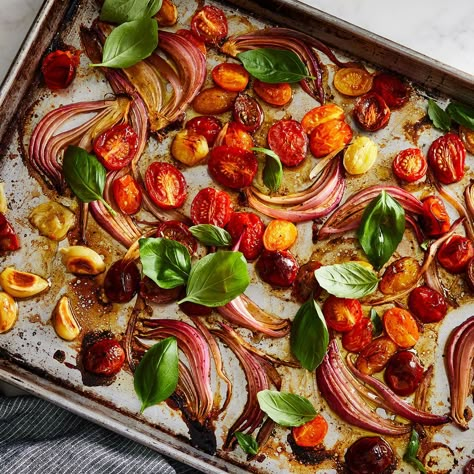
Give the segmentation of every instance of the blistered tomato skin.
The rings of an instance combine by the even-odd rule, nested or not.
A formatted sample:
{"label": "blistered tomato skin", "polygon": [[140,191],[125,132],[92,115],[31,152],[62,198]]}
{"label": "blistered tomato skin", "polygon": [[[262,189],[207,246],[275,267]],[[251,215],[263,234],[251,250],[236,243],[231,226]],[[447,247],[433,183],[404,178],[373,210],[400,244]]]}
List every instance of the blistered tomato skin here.
{"label": "blistered tomato skin", "polygon": [[263,236],[265,229],[265,225],[259,216],[253,213],[245,212],[235,212],[232,215],[226,227],[232,238],[233,245],[236,245],[240,239],[239,251],[242,252],[246,259],[250,261],[256,259],[260,254],[263,248]]}
{"label": "blistered tomato skin", "polygon": [[336,104],[329,103],[321,106],[316,107],[307,112],[302,119],[301,124],[304,130],[308,135],[319,125],[330,120],[336,119],[337,120],[345,120],[344,110]]}
{"label": "blistered tomato skin", "polygon": [[386,73],[381,73],[376,75],[373,82],[373,91],[380,95],[391,109],[396,109],[402,107],[409,99],[409,87],[397,77]]}
{"label": "blistered tomato skin", "polygon": [[309,144],[311,152],[316,158],[321,158],[337,150],[344,148],[352,139],[353,133],[349,125],[341,120],[334,119],[324,122],[314,128],[310,135]]}
{"label": "blistered tomato skin", "polygon": [[106,296],[111,302],[118,303],[125,303],[131,300],[136,295],[139,290],[141,276],[138,268],[134,261],[125,262],[122,260],[118,260],[108,270],[104,280],[104,291]]}
{"label": "blistered tomato skin", "polygon": [[308,145],[308,138],[303,129],[300,123],[294,120],[283,119],[272,125],[268,132],[267,139],[269,148],[277,154],[284,165],[289,167],[296,166],[302,162],[306,156]]}
{"label": "blistered tomato skin", "polygon": [[235,92],[240,92],[246,89],[249,79],[249,74],[242,65],[235,63],[222,63],[216,66],[215,66],[211,73],[213,81],[220,87],[225,90]]}
{"label": "blistered tomato skin", "polygon": [[452,274],[458,274],[465,271],[469,262],[474,256],[474,247],[472,242],[467,238],[457,234],[455,234],[442,244],[437,254],[437,258],[442,267]]}
{"label": "blistered tomato skin", "polygon": [[264,250],[257,262],[256,268],[259,275],[262,280],[275,287],[289,287],[295,281],[299,267],[293,255],[288,251],[277,251],[273,252]]}
{"label": "blistered tomato skin", "polygon": [[362,96],[356,101],[354,109],[354,119],[362,129],[373,132],[381,129],[387,126],[390,118],[390,109],[381,96],[374,92],[370,92]]}
{"label": "blistered tomato skin", "polygon": [[362,317],[356,325],[350,330],[344,333],[341,340],[344,349],[350,352],[357,353],[361,351],[371,343],[373,336],[373,327],[372,323],[370,319],[366,317]]}
{"label": "blistered tomato skin", "polygon": [[397,352],[398,348],[397,345],[389,338],[384,336],[375,339],[361,351],[356,361],[356,367],[365,374],[370,375],[379,372],[384,368],[391,356]]}
{"label": "blistered tomato skin", "polygon": [[391,447],[384,439],[375,436],[373,437],[364,437],[359,439],[349,447],[345,454],[345,463],[351,474],[388,474],[392,472],[395,466],[395,456]]}
{"label": "blistered tomato skin", "polygon": [[228,23],[224,12],[220,9],[214,6],[206,5],[194,15],[191,21],[191,30],[200,40],[209,45],[217,45],[227,36],[228,30]]}
{"label": "blistered tomato skin", "polygon": [[325,301],[322,309],[327,325],[331,328],[337,331],[344,332],[350,331],[358,322],[362,317],[362,308],[360,302],[355,299],[341,298],[331,295]]}
{"label": "blistered tomato skin", "polygon": [[415,392],[423,377],[423,368],[419,359],[414,353],[406,350],[404,350],[393,355],[388,362],[384,374],[384,379],[387,385],[398,395],[403,396],[407,396]]}
{"label": "blistered tomato skin", "polygon": [[295,281],[293,287],[292,295],[295,297],[298,302],[302,303],[306,302],[312,293],[314,299],[318,298],[321,293],[322,289],[315,277],[314,272],[323,265],[317,261],[310,261],[300,267]]}
{"label": "blistered tomato skin", "polygon": [[417,317],[422,323],[428,323],[439,322],[446,316],[448,309],[447,303],[444,297],[438,292],[426,286],[421,286],[414,289],[410,294],[408,300],[408,305],[410,310],[416,318]]}
{"label": "blistered tomato skin", "polygon": [[408,289],[414,285],[418,280],[418,275],[420,271],[420,266],[417,260],[411,257],[403,257],[403,258],[396,260],[387,267],[379,284],[379,289],[383,294],[390,295],[398,293]]}
{"label": "blistered tomato skin", "polygon": [[293,92],[290,84],[286,83],[278,83],[274,84],[266,83],[262,82],[255,78],[253,85],[254,90],[257,95],[268,104],[279,107],[279,106],[283,106],[290,102],[292,98]]}
{"label": "blistered tomato skin", "polygon": [[264,112],[257,100],[245,93],[241,93],[237,97],[234,103],[232,112],[234,121],[240,125],[243,129],[249,133],[255,133],[260,127],[264,120]]}
{"label": "blistered tomato skin", "polygon": [[201,91],[195,98],[192,103],[192,107],[197,113],[205,115],[216,115],[232,110],[234,102],[237,96],[236,92],[227,91],[218,87],[211,87]]}
{"label": "blistered tomato skin", "polygon": [[103,376],[112,376],[120,372],[125,360],[125,354],[123,349],[119,343],[114,339],[101,339],[89,346],[83,355],[83,362],[85,370],[96,375]]}
{"label": "blistered tomato skin", "polygon": [[435,140],[431,145],[428,152],[428,164],[433,171],[436,178],[443,184],[451,184],[459,181],[464,177],[465,171],[465,164],[466,150],[462,141],[455,133],[448,133],[447,134]]}
{"label": "blistered tomato skin", "polygon": [[46,86],[52,90],[58,90],[67,88],[73,80],[75,76],[76,70],[79,64],[79,51],[67,51],[57,50],[48,54],[43,60],[41,69],[42,71]]}
{"label": "blistered tomato skin", "polygon": [[431,237],[437,237],[442,235],[450,229],[450,218],[445,207],[444,203],[440,197],[436,196],[429,196],[423,200],[423,213],[421,216],[421,222],[423,230],[426,236]]}
{"label": "blistered tomato skin", "polygon": [[209,147],[212,147],[219,133],[222,128],[222,124],[220,120],[213,116],[198,116],[191,119],[186,123],[185,128],[197,135],[201,135],[205,137],[207,141]]}
{"label": "blistered tomato skin", "polygon": [[400,347],[405,349],[413,347],[419,339],[419,330],[416,321],[410,312],[401,308],[395,307],[389,309],[384,313],[383,320],[383,325],[388,336]]}
{"label": "blistered tomato skin", "polygon": [[143,197],[141,189],[135,179],[129,174],[128,174],[114,180],[112,186],[114,198],[121,212],[128,215],[132,215],[138,212],[141,206]]}

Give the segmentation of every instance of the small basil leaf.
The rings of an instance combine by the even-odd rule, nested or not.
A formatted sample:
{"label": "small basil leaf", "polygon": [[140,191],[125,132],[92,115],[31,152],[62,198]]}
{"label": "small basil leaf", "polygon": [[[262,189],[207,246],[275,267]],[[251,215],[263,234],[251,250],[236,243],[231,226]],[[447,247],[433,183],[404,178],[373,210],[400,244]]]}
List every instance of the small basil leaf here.
{"label": "small basil leaf", "polygon": [[245,69],[254,77],[266,83],[279,83],[284,82],[293,83],[309,77],[307,68],[297,54],[291,51],[266,48],[258,48],[237,54],[237,58],[241,61]]}
{"label": "small basil leaf", "polygon": [[323,288],[329,293],[338,297],[358,299],[374,292],[377,288],[379,279],[374,272],[355,262],[347,262],[347,263],[323,266],[315,271],[315,276],[319,284]]}
{"label": "small basil leaf", "polygon": [[141,238],[139,242],[140,259],[142,264],[144,274],[150,278],[161,288],[169,289],[186,284],[191,268],[191,261],[189,251],[185,246],[174,240],[163,238]]}
{"label": "small basil leaf", "polygon": [[142,403],[141,413],[147,408],[165,400],[175,391],[178,381],[179,370],[178,369],[178,353],[177,342],[174,337],[170,337],[159,342],[147,350],[137,367],[134,376],[134,388],[137,395]]}
{"label": "small basil leaf", "polygon": [[257,398],[259,403],[260,409],[266,413],[273,421],[283,426],[293,427],[294,426],[300,426],[307,422],[312,420],[317,416],[317,412],[309,400],[302,396],[286,392],[281,392],[269,390],[264,390],[257,393]]}
{"label": "small basil leaf", "polygon": [[246,261],[242,253],[231,251],[219,251],[219,252],[207,255],[197,262],[192,268],[190,274],[186,290],[186,297],[178,303],[189,301],[211,307],[223,306],[244,292],[250,282]]}
{"label": "small basil leaf", "polygon": [[383,190],[378,197],[372,200],[365,209],[362,218],[357,234],[360,243],[367,256],[376,269],[380,269],[390,258],[396,249],[403,237],[405,229],[405,212],[403,208],[399,203]]}
{"label": "small basil leaf", "polygon": [[92,66],[98,66],[114,68],[127,68],[150,56],[156,48],[158,44],[158,28],[156,20],[151,18],[143,18],[122,24],[114,29],[107,38],[104,45],[102,63],[98,64],[92,64]]}
{"label": "small basil leaf", "polygon": [[251,455],[257,455],[259,448],[257,441],[250,435],[240,432],[236,432],[235,435],[238,443],[244,452]]}
{"label": "small basil leaf", "polygon": [[119,24],[143,18],[151,18],[159,11],[162,5],[162,0],[105,0],[105,1],[101,9],[100,20]]}
{"label": "small basil leaf", "polygon": [[447,106],[446,111],[453,120],[457,123],[471,130],[474,130],[474,108],[462,104],[456,103],[451,103]]}
{"label": "small basil leaf", "polygon": [[375,309],[371,308],[370,313],[370,319],[372,323],[372,333],[374,337],[377,337],[382,334],[383,330],[383,326],[382,321]]}
{"label": "small basil leaf", "polygon": [[405,452],[403,458],[406,462],[414,466],[420,473],[426,474],[426,470],[424,466],[417,457],[417,455],[419,448],[419,436],[416,430],[412,430],[411,434],[410,439]]}
{"label": "small basil leaf", "polygon": [[291,351],[305,369],[313,371],[320,365],[326,353],[329,340],[329,335],[324,316],[321,311],[318,305],[311,296],[309,300],[302,305],[295,316],[291,329],[290,342]]}
{"label": "small basil leaf", "polygon": [[435,127],[446,132],[450,130],[451,126],[451,119],[448,113],[438,106],[436,102],[429,98],[428,103],[428,115],[432,122]]}
{"label": "small basil leaf", "polygon": [[254,147],[252,151],[263,153],[267,156],[265,164],[263,171],[263,181],[265,185],[270,191],[275,192],[280,188],[283,175],[282,163],[280,159],[276,153],[271,150],[264,148]]}
{"label": "small basil leaf", "polygon": [[210,224],[200,224],[190,227],[189,229],[192,235],[202,243],[208,246],[228,246],[232,244],[232,237],[226,230],[214,225]]}

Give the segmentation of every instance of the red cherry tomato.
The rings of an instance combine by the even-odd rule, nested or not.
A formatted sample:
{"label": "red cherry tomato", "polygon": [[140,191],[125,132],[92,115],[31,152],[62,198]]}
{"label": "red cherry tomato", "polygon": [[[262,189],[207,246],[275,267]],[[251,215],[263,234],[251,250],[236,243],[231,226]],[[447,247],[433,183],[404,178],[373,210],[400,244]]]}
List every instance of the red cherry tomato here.
{"label": "red cherry tomato", "polygon": [[282,163],[287,166],[295,166],[301,163],[306,156],[308,145],[308,138],[303,128],[299,122],[292,120],[283,119],[275,123],[268,131],[267,139],[269,147],[278,155]]}
{"label": "red cherry tomato", "polygon": [[384,73],[379,73],[373,80],[373,84],[372,91],[380,95],[391,109],[396,109],[401,107],[408,101],[409,95],[409,90],[408,86],[395,76]]}
{"label": "red cherry tomato", "polygon": [[124,214],[131,215],[137,213],[141,206],[142,202],[142,191],[134,178],[131,175],[127,174],[115,180],[114,181],[112,187],[114,198],[119,208]]}
{"label": "red cherry tomato", "polygon": [[198,116],[191,119],[186,123],[185,128],[189,130],[198,135],[201,135],[205,137],[209,146],[212,147],[219,133],[222,128],[222,124],[220,120],[213,116]]}
{"label": "red cherry tomato", "polygon": [[242,65],[235,63],[221,63],[214,67],[211,73],[213,81],[220,87],[225,90],[236,92],[241,92],[247,87],[249,80],[249,74]]}
{"label": "red cherry tomato", "polygon": [[396,463],[396,457],[389,443],[377,436],[367,436],[359,439],[352,444],[345,453],[345,464],[350,474],[386,474],[393,471],[393,467]]}
{"label": "red cherry tomato", "polygon": [[372,323],[370,319],[366,317],[362,317],[355,325],[352,329],[346,332],[342,336],[342,344],[345,350],[352,352],[357,353],[361,351],[367,346],[371,343],[373,336],[373,327]]}
{"label": "red cherry tomato", "polygon": [[0,213],[0,251],[14,251],[20,249],[20,242],[18,236],[11,225],[6,218],[3,213]]}
{"label": "red cherry tomato", "polygon": [[241,148],[245,150],[250,151],[254,146],[254,142],[252,136],[241,127],[241,125],[236,122],[230,122],[227,127],[225,135],[223,139],[222,144],[230,147],[234,147]]}
{"label": "red cherry tomato", "polygon": [[429,196],[423,200],[423,213],[421,216],[421,223],[425,234],[429,237],[437,237],[447,232],[451,228],[450,219],[445,207],[444,203],[440,197],[432,195],[434,196]]}
{"label": "red cherry tomato", "polygon": [[258,164],[256,157],[253,153],[241,148],[227,146],[223,145],[212,149],[208,163],[210,173],[217,182],[222,185],[234,189],[240,189],[249,186],[252,182],[257,172]]}
{"label": "red cherry tomato", "polygon": [[445,298],[438,292],[426,286],[421,286],[414,289],[410,294],[408,300],[408,305],[410,310],[418,319],[424,323],[429,323],[441,321],[447,313],[448,307]]}
{"label": "red cherry tomato", "polygon": [[420,383],[423,376],[423,368],[419,359],[414,353],[406,350],[404,350],[393,355],[388,362],[384,374],[384,379],[387,385],[398,395],[403,396],[407,396],[414,393]]}
{"label": "red cherry tomato", "polygon": [[207,187],[200,191],[195,197],[191,205],[191,218],[194,224],[212,224],[223,228],[230,220],[232,212],[232,208],[230,196],[226,192]]}
{"label": "red cherry tomato", "polygon": [[375,339],[364,348],[361,351],[356,361],[356,367],[363,373],[369,375],[380,371],[384,368],[391,356],[397,352],[397,346],[389,337],[380,337]]}
{"label": "red cherry tomato", "polygon": [[428,152],[428,162],[436,177],[441,183],[448,184],[454,183],[460,181],[464,176],[465,171],[464,168],[465,164],[466,150],[460,138],[455,133],[449,133],[433,141]]}
{"label": "red cherry tomato", "polygon": [[157,228],[155,236],[158,237],[165,238],[177,241],[183,245],[188,249],[190,254],[193,255],[197,250],[198,245],[197,241],[191,233],[187,225],[181,222],[173,220],[161,222]]}
{"label": "red cherry tomato", "polygon": [[188,40],[193,44],[202,52],[205,57],[207,53],[207,52],[205,43],[198,38],[191,30],[184,29],[180,29],[176,31],[176,34],[180,35]]}
{"label": "red cherry tomato", "polygon": [[186,183],[184,176],[176,167],[168,163],[162,162],[152,162],[148,168],[145,175],[145,181],[147,190],[151,198],[157,206],[163,209],[174,209],[182,206],[187,196]]}
{"label": "red cherry tomato", "polygon": [[327,325],[331,328],[337,331],[344,332],[350,331],[358,322],[362,317],[362,308],[360,302],[355,299],[341,298],[331,295],[325,301],[322,309]]}
{"label": "red cherry tomato", "polygon": [[113,303],[124,303],[128,302],[136,295],[139,290],[141,278],[140,272],[135,261],[131,260],[127,261],[123,260],[119,260],[114,262],[107,272],[105,277],[103,286],[106,297]]}
{"label": "red cherry tomato", "polygon": [[272,251],[264,250],[256,264],[256,268],[261,279],[265,282],[276,287],[290,287],[296,278],[299,268],[295,258],[288,250],[280,251]]}
{"label": "red cherry tomato", "polygon": [[252,97],[244,93],[242,93],[237,96],[233,106],[233,118],[246,132],[253,133],[262,125],[264,118],[264,113],[262,108],[258,102]]}
{"label": "red cherry tomato", "polygon": [[442,245],[438,251],[437,256],[439,262],[449,273],[458,274],[464,272],[469,262],[474,256],[474,247],[472,242],[467,238],[457,234],[455,234],[442,244]]}
{"label": "red cherry tomato", "polygon": [[227,36],[228,30],[228,25],[226,17],[222,10],[214,6],[206,5],[202,9],[195,13],[191,21],[191,29],[194,34],[207,45],[216,45],[222,41]]}
{"label": "red cherry tomato", "polygon": [[427,171],[427,162],[420,149],[416,148],[412,148],[403,150],[397,154],[392,164],[393,170],[397,178],[410,183],[418,180],[424,177]]}
{"label": "red cherry tomato", "polygon": [[85,370],[94,374],[104,376],[112,376],[118,373],[121,369],[125,360],[125,354],[123,349],[119,343],[114,339],[102,339],[94,343],[86,349],[83,358],[83,362]]}
{"label": "red cherry tomato", "polygon": [[274,106],[281,106],[285,105],[291,101],[293,92],[290,84],[286,83],[266,83],[255,79],[253,85],[254,90],[257,95],[263,100],[267,103]]}
{"label": "red cherry tomato", "polygon": [[68,87],[74,78],[76,70],[79,64],[80,51],[67,51],[57,50],[48,54],[43,60],[41,70],[47,87],[52,90],[59,90]]}
{"label": "red cherry tomato", "polygon": [[352,140],[353,133],[349,125],[344,121],[336,119],[332,119],[320,124],[314,128],[310,135],[310,141],[309,141],[311,153],[317,158],[323,157],[339,149],[341,149]]}
{"label": "red cherry tomato", "polygon": [[240,244],[239,249],[244,255],[247,260],[254,260],[259,256],[263,248],[263,237],[265,226],[263,222],[259,216],[253,213],[245,212],[234,212],[231,217],[225,229],[230,233],[234,245],[240,240]]}
{"label": "red cherry tomato", "polygon": [[374,92],[370,92],[362,96],[356,101],[354,109],[354,118],[361,128],[368,131],[376,131],[383,128],[388,124],[390,117],[390,109],[382,97],[378,94]]}

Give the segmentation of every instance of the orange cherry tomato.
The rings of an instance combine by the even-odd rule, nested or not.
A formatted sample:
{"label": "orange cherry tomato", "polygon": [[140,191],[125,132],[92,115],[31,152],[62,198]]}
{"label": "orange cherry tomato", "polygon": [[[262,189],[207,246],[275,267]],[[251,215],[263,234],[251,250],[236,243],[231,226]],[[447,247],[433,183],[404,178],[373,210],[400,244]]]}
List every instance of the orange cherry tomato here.
{"label": "orange cherry tomato", "polygon": [[449,272],[453,274],[458,274],[465,271],[469,262],[474,256],[474,247],[472,242],[467,238],[457,234],[454,234],[446,241],[442,245],[438,251],[437,258],[440,264]]}
{"label": "orange cherry tomato", "polygon": [[373,333],[373,327],[372,323],[370,319],[366,317],[362,317],[356,325],[349,331],[344,333],[341,340],[343,346],[346,351],[357,353],[364,349],[372,341]]}
{"label": "orange cherry tomato", "polygon": [[76,70],[79,64],[80,51],[68,51],[57,50],[48,54],[43,60],[41,70],[47,87],[52,90],[58,90],[66,88],[71,83],[75,76]]}
{"label": "orange cherry tomato", "polygon": [[338,149],[342,148],[351,141],[353,134],[349,125],[345,122],[341,120],[333,119],[318,125],[312,132],[310,136],[310,149],[312,154],[317,158],[323,157]]}
{"label": "orange cherry tomato", "polygon": [[405,349],[413,347],[419,339],[419,330],[416,321],[409,311],[394,306],[385,312],[383,318],[383,324],[386,332],[392,341],[400,347]]}
{"label": "orange cherry tomato", "polygon": [[431,145],[428,151],[428,161],[429,165],[433,171],[436,178],[443,184],[451,184],[459,181],[464,177],[465,171],[465,164],[466,150],[462,141],[455,133],[449,133],[436,139]]}
{"label": "orange cherry tomato", "polygon": [[360,96],[370,91],[372,87],[373,79],[372,75],[365,70],[360,68],[342,68],[337,71],[334,77],[334,86],[340,93],[349,96]]}
{"label": "orange cherry tomato", "polygon": [[297,445],[303,447],[315,447],[322,443],[328,431],[328,424],[324,417],[319,414],[312,420],[298,427],[294,427],[292,430],[293,437]]}
{"label": "orange cherry tomato", "polygon": [[265,248],[270,251],[285,250],[291,247],[297,239],[297,227],[291,222],[284,220],[276,219],[269,223],[263,235],[263,243]]}
{"label": "orange cherry tomato", "polygon": [[350,331],[359,321],[362,317],[362,308],[360,303],[357,299],[341,298],[331,295],[325,301],[322,309],[327,325],[331,328],[337,331],[344,332]]}
{"label": "orange cherry tomato", "polygon": [[390,109],[382,97],[374,92],[370,92],[360,97],[356,102],[354,108],[354,118],[361,128],[368,131],[376,131],[383,128],[388,124],[391,114]]}
{"label": "orange cherry tomato", "polygon": [[395,261],[388,266],[379,284],[380,291],[384,294],[391,295],[407,290],[415,285],[418,279],[418,275],[420,270],[420,266],[417,260],[411,257],[404,257]]}
{"label": "orange cherry tomato", "polygon": [[279,83],[273,84],[261,82],[261,81],[255,78],[253,85],[254,91],[260,98],[266,102],[271,105],[278,106],[282,106],[287,104],[292,98],[292,89],[290,84],[286,83]]}
{"label": "orange cherry tomato", "polygon": [[424,177],[427,171],[427,161],[419,148],[410,148],[401,151],[396,156],[392,164],[393,170],[397,178],[410,183],[418,180]]}
{"label": "orange cherry tomato", "polygon": [[255,145],[252,136],[247,132],[243,128],[243,127],[236,122],[229,122],[222,144],[228,146],[241,148],[250,151]]}
{"label": "orange cherry tomato", "polygon": [[228,23],[224,12],[220,9],[214,6],[206,5],[202,9],[195,13],[191,21],[191,30],[196,36],[206,44],[211,45],[216,45],[222,41],[227,36],[228,30]]}
{"label": "orange cherry tomato", "polygon": [[392,355],[396,353],[398,349],[396,344],[388,337],[380,337],[375,339],[360,352],[356,362],[356,367],[363,373],[367,375],[371,375],[382,370],[388,362]]}
{"label": "orange cherry tomato", "polygon": [[440,197],[433,195],[423,199],[423,213],[421,216],[421,223],[425,234],[429,237],[437,237],[447,232],[450,228],[450,218],[445,207],[444,203]]}
{"label": "orange cherry tomato", "polygon": [[228,91],[239,92],[243,91],[247,87],[249,80],[249,74],[242,65],[234,63],[221,63],[213,68],[211,75],[214,82],[223,89]]}
{"label": "orange cherry tomato", "polygon": [[152,162],[146,171],[145,178],[146,188],[151,198],[157,206],[163,209],[174,209],[182,206],[187,196],[187,185],[183,174],[174,166],[168,163],[162,162]]}
{"label": "orange cherry tomato", "polygon": [[112,187],[114,198],[119,208],[124,214],[131,215],[137,213],[141,206],[142,200],[142,192],[137,182],[130,174],[127,174],[115,180],[114,181]]}
{"label": "orange cherry tomato", "polygon": [[335,104],[330,103],[321,106],[315,107],[305,114],[301,122],[301,124],[304,130],[308,135],[319,125],[323,123],[333,119],[342,120],[345,118],[343,109]]}

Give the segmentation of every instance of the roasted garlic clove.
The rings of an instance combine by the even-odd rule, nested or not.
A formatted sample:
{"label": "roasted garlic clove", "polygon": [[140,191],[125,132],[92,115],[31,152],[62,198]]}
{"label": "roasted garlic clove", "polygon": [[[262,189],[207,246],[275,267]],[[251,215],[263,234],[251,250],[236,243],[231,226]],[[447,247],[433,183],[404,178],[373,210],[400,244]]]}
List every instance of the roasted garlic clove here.
{"label": "roasted garlic clove", "polygon": [[5,292],[14,297],[21,298],[26,298],[34,296],[48,289],[50,285],[48,281],[38,275],[26,272],[19,271],[12,267],[7,267],[0,275],[0,284]]}
{"label": "roasted garlic clove", "polygon": [[81,329],[76,319],[68,297],[64,295],[58,302],[52,313],[52,324],[58,336],[67,341],[73,341],[80,333]]}
{"label": "roasted garlic clove", "polygon": [[174,159],[188,166],[194,166],[205,158],[209,154],[209,149],[207,141],[205,137],[194,133],[186,129],[184,129],[177,133],[171,145],[171,153]]}
{"label": "roasted garlic clove", "polygon": [[69,247],[60,249],[60,253],[62,254],[62,261],[69,273],[88,275],[97,275],[105,271],[105,265],[102,259],[98,253],[86,246],[71,246]]}
{"label": "roasted garlic clove", "polygon": [[53,240],[59,241],[65,238],[68,232],[75,224],[75,214],[67,208],[56,202],[51,201],[41,204],[33,209],[29,217],[30,223],[39,230],[40,234]]}
{"label": "roasted garlic clove", "polygon": [[160,27],[167,26],[172,26],[177,23],[178,11],[176,5],[170,0],[163,0],[161,8],[155,16]]}
{"label": "roasted garlic clove", "polygon": [[16,302],[9,294],[4,292],[0,292],[0,334],[9,331],[14,325],[17,319],[18,315],[18,307]]}

